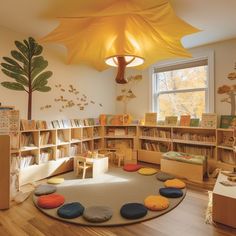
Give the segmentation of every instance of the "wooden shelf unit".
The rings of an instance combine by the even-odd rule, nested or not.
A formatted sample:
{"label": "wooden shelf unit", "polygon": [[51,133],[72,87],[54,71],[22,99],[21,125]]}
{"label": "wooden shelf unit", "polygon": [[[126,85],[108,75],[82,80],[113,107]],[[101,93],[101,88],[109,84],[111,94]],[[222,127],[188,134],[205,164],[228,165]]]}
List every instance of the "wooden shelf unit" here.
{"label": "wooden shelf unit", "polygon": [[12,150],[10,153],[18,156],[20,164],[20,171],[19,178],[20,186],[35,181],[68,171],[72,170],[73,166],[73,157],[89,150],[100,149],[104,149],[104,143],[103,139],[104,135],[103,130],[104,130],[103,126],[83,126],[85,127],[51,129],[35,130],[29,130],[20,131],[20,146],[19,150]]}
{"label": "wooden shelf unit", "polygon": [[[147,126],[143,125],[138,127],[138,141],[139,145],[138,152],[138,160],[151,163],[160,164],[161,157],[164,150],[153,150],[155,143],[160,145],[160,143],[164,144],[168,144],[168,150],[185,152],[191,154],[200,154],[204,155],[208,157],[208,166],[212,169],[218,167],[227,170],[233,170],[236,166],[236,157],[233,150],[233,145],[225,144],[223,141],[223,137],[225,140],[225,136],[229,137],[233,137],[233,129],[220,129],[197,127],[173,126],[162,126],[158,125],[154,126]],[[151,145],[145,144],[147,143]]]}
{"label": "wooden shelf unit", "polygon": [[[176,151],[186,150],[191,154],[202,154],[194,151],[199,150],[209,150],[208,161],[211,168],[219,167],[226,170],[232,170],[236,166],[234,163],[236,160],[232,146],[223,145],[222,138],[225,133],[232,135],[234,130],[228,129],[216,129],[197,127],[163,126],[158,125],[154,126],[134,125],[113,125],[101,126],[86,126],[82,127],[35,130],[20,131],[19,137],[20,141],[20,146],[19,150],[11,150],[11,154],[19,157],[20,161],[28,157],[33,157],[32,161],[24,168],[20,169],[20,185],[28,183],[73,169],[73,157],[88,150],[94,150],[106,148],[115,149],[117,144],[126,143],[128,147],[133,148],[133,153],[137,153],[138,160],[155,164],[159,164],[163,153],[170,150]],[[223,156],[226,151],[232,154],[231,161],[227,162]],[[57,153],[64,148],[64,154],[58,157]],[[32,143],[27,143],[29,138]],[[45,158],[48,152],[50,155]],[[184,147],[180,150],[178,147]]]}

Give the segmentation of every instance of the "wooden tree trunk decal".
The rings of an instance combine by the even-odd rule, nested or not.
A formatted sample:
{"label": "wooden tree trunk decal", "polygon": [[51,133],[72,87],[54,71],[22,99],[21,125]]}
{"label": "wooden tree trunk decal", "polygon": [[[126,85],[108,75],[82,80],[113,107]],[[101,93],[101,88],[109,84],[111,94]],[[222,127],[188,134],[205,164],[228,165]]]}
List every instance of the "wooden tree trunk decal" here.
{"label": "wooden tree trunk decal", "polygon": [[[230,104],[231,106],[231,115],[236,115],[235,113],[236,111],[236,103],[235,99],[236,93],[236,85],[228,86],[230,85],[224,85],[220,87],[219,87],[217,92],[219,93],[217,94],[225,94],[226,96],[225,98],[221,99],[221,102],[225,102]],[[227,78],[230,80],[235,80],[236,78],[236,73],[234,72],[230,73],[229,73]]]}
{"label": "wooden tree trunk decal", "polygon": [[47,92],[52,89],[48,86],[47,87],[48,80],[52,75],[52,71],[44,71],[48,65],[48,62],[41,56],[40,56],[44,48],[36,42],[33,38],[29,37],[28,40],[23,40],[23,42],[15,41],[15,44],[18,50],[12,50],[10,55],[14,58],[7,57],[3,57],[3,60],[7,63],[1,63],[2,68],[2,72],[9,77],[15,80],[15,82],[11,82],[5,81],[1,83],[2,86],[9,89],[19,91],[24,91],[28,93],[28,120],[32,120],[32,97],[34,91]]}

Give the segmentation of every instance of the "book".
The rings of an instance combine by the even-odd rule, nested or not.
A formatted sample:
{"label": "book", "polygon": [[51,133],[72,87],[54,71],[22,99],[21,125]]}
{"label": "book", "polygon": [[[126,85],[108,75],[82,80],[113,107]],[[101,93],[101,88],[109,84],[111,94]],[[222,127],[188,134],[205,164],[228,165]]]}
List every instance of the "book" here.
{"label": "book", "polygon": [[198,118],[192,118],[190,121],[190,126],[193,127],[198,127],[200,122],[200,119]]}
{"label": "book", "polygon": [[228,115],[221,115],[220,122],[220,128],[231,128],[236,126],[236,116]]}
{"label": "book", "polygon": [[213,113],[204,113],[202,114],[201,127],[208,128],[216,128],[217,126],[217,114]]}
{"label": "book", "polygon": [[178,121],[178,117],[176,116],[166,116],[165,119],[165,125],[172,126],[176,126]]}
{"label": "book", "polygon": [[190,126],[190,124],[191,116],[189,115],[181,115],[180,120],[180,126]]}
{"label": "book", "polygon": [[106,115],[105,114],[101,114],[99,117],[100,124],[102,125],[106,125]]}
{"label": "book", "polygon": [[145,125],[156,125],[157,123],[157,113],[145,113],[145,122],[144,120]]}
{"label": "book", "polygon": [[36,121],[34,120],[21,120],[21,126],[22,130],[36,130]]}

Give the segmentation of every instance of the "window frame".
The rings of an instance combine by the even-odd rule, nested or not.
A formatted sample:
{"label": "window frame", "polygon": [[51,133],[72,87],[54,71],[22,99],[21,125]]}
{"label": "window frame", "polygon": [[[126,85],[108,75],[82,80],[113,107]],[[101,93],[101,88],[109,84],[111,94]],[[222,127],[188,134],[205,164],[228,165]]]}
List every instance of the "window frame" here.
{"label": "window frame", "polygon": [[[151,66],[149,72],[150,83],[149,92],[150,96],[149,109],[153,112],[158,112],[157,96],[161,94],[174,93],[179,93],[184,91],[188,92],[195,91],[201,91],[205,90],[206,91],[205,102],[205,112],[215,113],[215,108],[214,104],[215,104],[214,96],[215,98],[214,83],[214,51],[207,51],[209,52],[199,53],[193,53],[192,58],[188,59],[184,59],[174,60],[162,62],[157,63]],[[183,64],[191,62],[199,61],[200,60],[205,60],[203,59],[207,59],[208,63],[207,80],[207,84],[206,88],[183,89],[175,90],[177,91],[172,90],[169,92],[159,92],[157,95],[157,82],[156,84],[157,79],[155,77],[154,69],[162,68],[168,66],[180,65]]]}

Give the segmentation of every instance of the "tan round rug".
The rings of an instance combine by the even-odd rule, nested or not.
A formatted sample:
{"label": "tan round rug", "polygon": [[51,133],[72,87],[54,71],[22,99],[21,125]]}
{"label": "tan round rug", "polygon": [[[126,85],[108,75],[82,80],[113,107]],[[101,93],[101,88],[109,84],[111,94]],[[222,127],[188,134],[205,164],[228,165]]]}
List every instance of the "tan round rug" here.
{"label": "tan round rug", "polygon": [[[111,219],[106,222],[100,223],[94,223],[88,222],[81,216],[74,219],[66,219],[60,218],[57,214],[57,209],[44,209],[38,208],[40,210],[47,215],[60,220],[81,225],[100,226],[110,226],[130,224],[152,219],[168,212],[169,211],[174,209],[183,199],[186,193],[186,189],[182,189],[184,193],[183,197],[173,199],[169,198],[170,204],[168,209],[161,211],[150,211],[149,209],[146,216],[142,218],[134,220],[130,220],[123,218],[120,214],[120,209],[123,204],[134,202],[143,204],[146,197],[150,195],[155,195],[159,194],[159,188],[164,187],[164,183],[156,179],[155,175],[149,176],[145,176],[141,175],[136,172],[127,172],[120,168],[110,168],[108,172],[94,179],[90,178],[84,179],[78,179],[74,174],[74,172],[70,172],[60,176],[65,179],[64,183],[57,185],[57,189],[56,193],[63,195],[65,198],[65,203],[76,202],[80,202],[85,208],[90,206],[97,205],[108,206],[113,209],[113,215]],[[37,208],[37,206],[37,196],[33,195],[33,200]]]}

